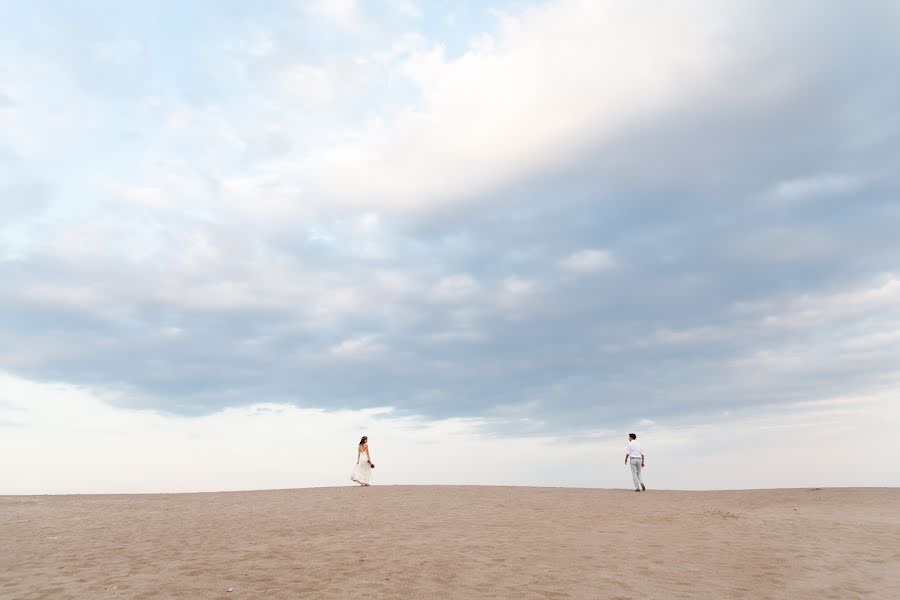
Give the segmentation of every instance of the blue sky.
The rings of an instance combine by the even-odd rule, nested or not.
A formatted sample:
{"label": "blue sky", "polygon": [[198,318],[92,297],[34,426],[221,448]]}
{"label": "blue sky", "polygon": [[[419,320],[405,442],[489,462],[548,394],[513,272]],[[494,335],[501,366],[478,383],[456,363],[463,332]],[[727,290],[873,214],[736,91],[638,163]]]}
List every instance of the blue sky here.
{"label": "blue sky", "polygon": [[[87,404],[67,421],[118,422],[122,414],[153,415],[174,428],[263,404],[348,418],[347,435],[389,419],[444,431],[467,439],[572,442],[638,429],[668,440],[699,426],[760,432],[778,427],[815,445],[887,433],[898,421],[900,378],[900,83],[892,75],[900,61],[900,13],[895,2],[636,3],[610,1],[446,2],[325,0],[314,2],[7,2],[0,28],[0,368],[0,424],[19,441],[51,439],[54,393]],[[825,483],[877,485],[879,474],[854,479],[850,465]],[[764,439],[750,436],[739,449],[747,458]],[[278,485],[276,476],[232,485]],[[575,473],[557,484],[592,484]],[[35,481],[14,490],[50,490]],[[494,470],[471,479],[490,482]]]}

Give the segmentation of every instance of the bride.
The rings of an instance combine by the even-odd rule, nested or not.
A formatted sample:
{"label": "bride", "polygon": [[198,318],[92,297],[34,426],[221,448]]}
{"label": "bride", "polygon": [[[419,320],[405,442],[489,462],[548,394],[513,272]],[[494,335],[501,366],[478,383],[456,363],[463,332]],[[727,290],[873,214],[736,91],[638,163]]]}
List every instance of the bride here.
{"label": "bride", "polygon": [[[357,453],[357,463],[350,479],[362,486],[369,486],[369,479],[371,470],[376,466],[372,462],[367,441],[367,436],[363,436],[358,444]],[[366,460],[361,462],[362,455],[365,454]]]}

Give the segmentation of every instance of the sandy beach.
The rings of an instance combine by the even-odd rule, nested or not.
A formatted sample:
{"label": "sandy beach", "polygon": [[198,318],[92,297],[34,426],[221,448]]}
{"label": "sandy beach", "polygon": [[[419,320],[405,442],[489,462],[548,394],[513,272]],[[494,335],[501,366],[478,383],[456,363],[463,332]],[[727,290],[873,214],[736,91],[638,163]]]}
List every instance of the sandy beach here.
{"label": "sandy beach", "polygon": [[0,598],[774,598],[900,598],[900,489],[811,489],[705,492],[647,491],[541,488],[376,486],[198,494],[0,497]]}

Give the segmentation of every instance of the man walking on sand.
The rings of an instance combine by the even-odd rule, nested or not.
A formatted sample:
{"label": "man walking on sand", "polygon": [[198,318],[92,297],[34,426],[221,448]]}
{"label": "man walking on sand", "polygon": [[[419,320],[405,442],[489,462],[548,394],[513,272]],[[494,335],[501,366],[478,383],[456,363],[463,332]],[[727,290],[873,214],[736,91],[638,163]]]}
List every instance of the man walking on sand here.
{"label": "man walking on sand", "polygon": [[636,492],[646,491],[646,487],[643,482],[642,477],[642,469],[644,466],[644,455],[639,442],[637,440],[637,436],[633,433],[628,433],[628,441],[625,458],[625,464],[630,464],[634,484]]}

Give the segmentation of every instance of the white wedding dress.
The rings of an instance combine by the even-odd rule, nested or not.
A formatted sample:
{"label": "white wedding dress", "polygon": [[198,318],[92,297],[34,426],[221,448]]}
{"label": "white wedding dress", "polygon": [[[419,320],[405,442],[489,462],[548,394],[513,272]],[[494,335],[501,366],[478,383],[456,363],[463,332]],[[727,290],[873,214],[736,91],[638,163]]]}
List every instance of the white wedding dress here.
{"label": "white wedding dress", "polygon": [[351,480],[360,484],[369,484],[370,472],[372,470],[368,462],[368,458],[364,452],[358,456],[358,461],[351,476]]}

